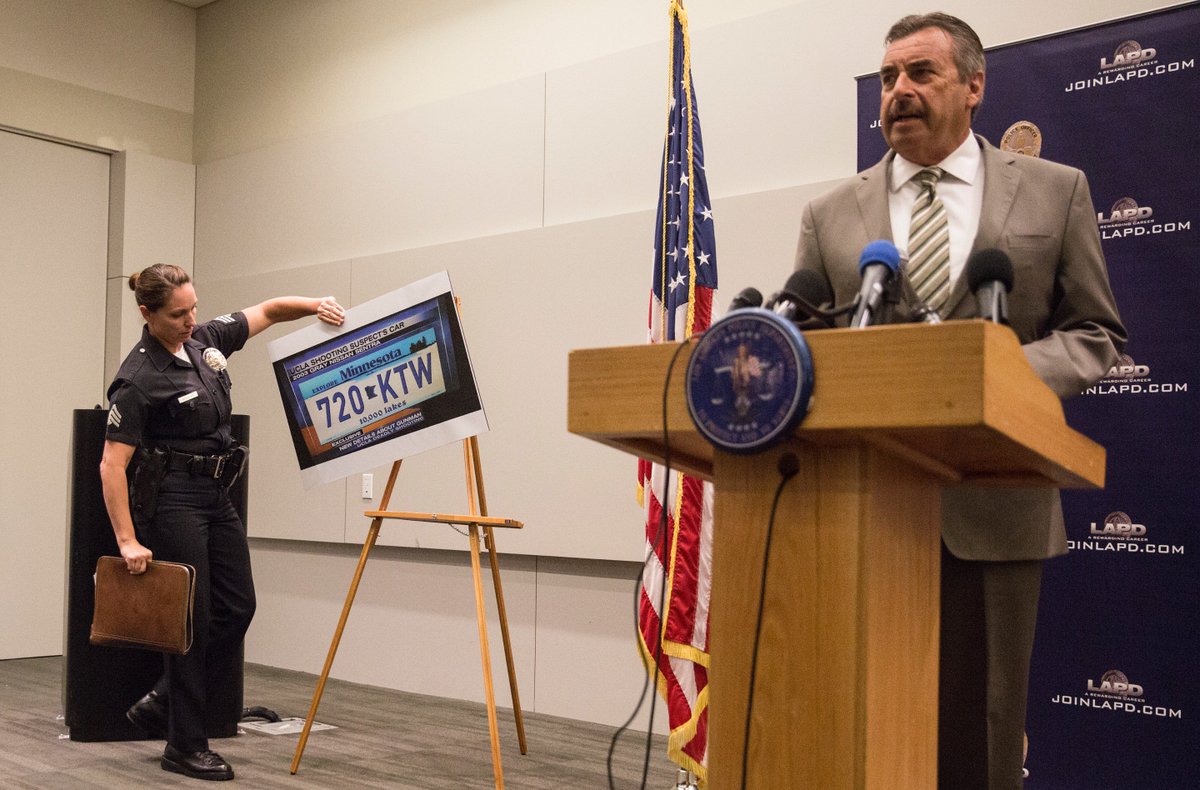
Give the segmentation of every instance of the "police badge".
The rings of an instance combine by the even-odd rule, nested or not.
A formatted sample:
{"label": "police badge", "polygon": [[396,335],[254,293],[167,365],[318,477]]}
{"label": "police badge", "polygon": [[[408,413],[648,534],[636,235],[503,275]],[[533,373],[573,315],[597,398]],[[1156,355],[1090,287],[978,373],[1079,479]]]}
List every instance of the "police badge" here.
{"label": "police badge", "polygon": [[205,363],[211,368],[219,373],[227,369],[227,359],[219,350],[213,347],[207,347],[202,353],[202,357]]}
{"label": "police badge", "polygon": [[1030,121],[1023,120],[1015,123],[1009,127],[1001,138],[1000,147],[1003,151],[1020,154],[1036,158],[1040,156],[1042,137],[1040,129]]}

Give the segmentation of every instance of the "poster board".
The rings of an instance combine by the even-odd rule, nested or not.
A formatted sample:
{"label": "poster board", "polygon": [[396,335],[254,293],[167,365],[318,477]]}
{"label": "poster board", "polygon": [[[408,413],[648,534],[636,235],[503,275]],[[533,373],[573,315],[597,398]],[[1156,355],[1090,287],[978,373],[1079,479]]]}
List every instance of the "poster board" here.
{"label": "poster board", "polygon": [[314,324],[270,343],[268,350],[305,488],[326,483],[487,431],[488,425],[474,377],[448,274],[443,271],[347,310],[343,327]]}

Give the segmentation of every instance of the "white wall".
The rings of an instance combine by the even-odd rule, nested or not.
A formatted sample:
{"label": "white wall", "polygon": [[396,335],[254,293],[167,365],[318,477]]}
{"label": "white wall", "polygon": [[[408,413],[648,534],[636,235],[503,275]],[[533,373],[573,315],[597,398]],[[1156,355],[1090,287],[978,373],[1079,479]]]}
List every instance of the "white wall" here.
{"label": "white wall", "polygon": [[[404,4],[358,0],[337,3],[221,0],[198,13],[196,271],[215,312],[284,288],[331,292],[350,305],[440,268],[448,268],[464,303],[466,327],[494,431],[482,440],[493,512],[527,520],[523,534],[500,533],[525,706],[534,710],[607,723],[624,720],[642,677],[629,623],[641,521],[631,500],[632,461],[564,434],[565,356],[571,347],[639,342],[642,337],[666,88],[666,2],[565,2],[530,0]],[[790,270],[800,208],[808,197],[855,169],[855,76],[877,68],[883,33],[898,14],[893,3],[690,2],[694,68],[716,215],[719,266],[727,294],[751,283],[770,291]],[[259,578],[260,616],[248,643],[249,659],[315,672],[353,566],[353,545],[366,531],[356,481],[299,492],[261,352],[250,349],[232,362],[239,407],[253,414],[256,458],[250,523]],[[461,537],[389,523],[362,590],[374,603],[357,608],[333,674],[386,686],[477,699],[479,691],[459,686],[474,654]],[[1157,3],[1107,0],[1051,6],[1025,1],[996,8],[963,1],[944,4],[976,25],[987,46],[1150,9]],[[399,497],[405,508],[437,510],[456,496],[461,470],[451,450],[406,461]],[[519,355],[502,353],[514,336],[526,339]]]}
{"label": "white wall", "polygon": [[[442,0],[434,2],[396,2],[392,0],[253,0],[222,1],[200,9],[196,113],[197,162],[207,161],[318,132],[329,131],[452,96],[469,93],[662,40],[666,33],[666,0],[622,0],[557,2],[553,0]],[[794,3],[786,0],[692,0],[688,4],[697,31]],[[665,87],[658,80],[652,87],[660,96]]]}
{"label": "white wall", "polygon": [[191,162],[195,58],[195,11],[167,0],[0,0],[0,124],[78,143],[114,150],[135,150],[182,161]]}

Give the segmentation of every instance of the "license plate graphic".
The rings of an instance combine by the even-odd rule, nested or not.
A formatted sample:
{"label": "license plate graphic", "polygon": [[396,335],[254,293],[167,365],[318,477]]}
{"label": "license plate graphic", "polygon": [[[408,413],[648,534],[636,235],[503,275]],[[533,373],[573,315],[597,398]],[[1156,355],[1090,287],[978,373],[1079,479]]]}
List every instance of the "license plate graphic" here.
{"label": "license plate graphic", "polygon": [[353,377],[305,398],[304,404],[320,443],[326,444],[353,433],[370,430],[372,425],[397,412],[446,392],[438,344],[434,343],[387,365]]}

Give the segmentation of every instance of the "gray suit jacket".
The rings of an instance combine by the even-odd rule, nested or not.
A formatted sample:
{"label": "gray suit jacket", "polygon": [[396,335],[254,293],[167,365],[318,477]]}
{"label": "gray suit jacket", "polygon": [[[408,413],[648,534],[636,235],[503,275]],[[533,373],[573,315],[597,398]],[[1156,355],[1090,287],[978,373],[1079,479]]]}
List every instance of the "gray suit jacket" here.
{"label": "gray suit jacket", "polygon": [[[991,248],[1006,251],[1014,263],[1014,286],[1009,298],[1009,319],[1034,371],[1062,398],[1077,394],[1102,377],[1117,360],[1127,338],[1110,289],[1088,185],[1082,171],[1048,161],[1002,152],[980,138],[985,171],[981,220],[971,252]],[[986,489],[966,487],[947,489],[943,498],[943,540],[953,555],[966,560],[1040,560],[1066,552],[1066,539],[1058,491],[1043,489]],[[796,266],[819,271],[830,282],[838,304],[852,301],[860,286],[859,255],[865,244],[877,239],[892,239],[886,178],[894,152],[889,152],[879,163],[809,203],[804,212]],[[942,310],[943,318],[958,319],[978,316],[976,301],[960,276]],[[907,305],[901,305],[895,320],[908,320]]]}

